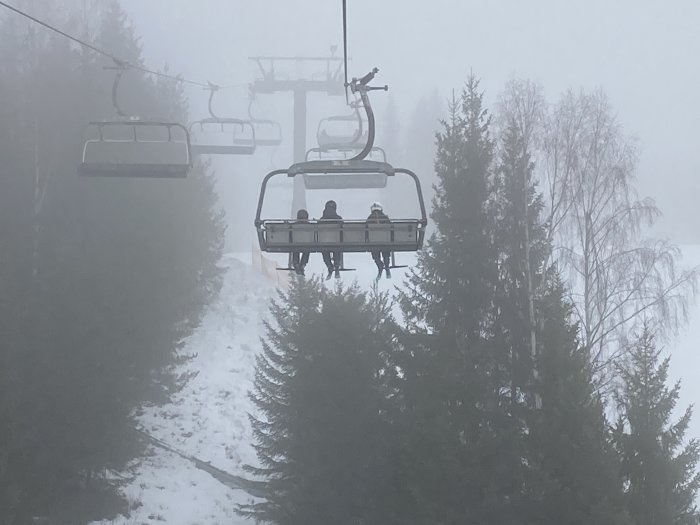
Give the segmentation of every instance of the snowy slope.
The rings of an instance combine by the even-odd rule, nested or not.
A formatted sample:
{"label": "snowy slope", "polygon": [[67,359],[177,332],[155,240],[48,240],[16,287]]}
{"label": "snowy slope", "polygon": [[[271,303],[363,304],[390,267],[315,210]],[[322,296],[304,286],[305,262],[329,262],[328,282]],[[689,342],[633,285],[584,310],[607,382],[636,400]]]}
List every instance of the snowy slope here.
{"label": "snowy slope", "polygon": [[[254,409],[247,396],[253,380],[256,354],[260,349],[259,337],[263,335],[262,320],[267,315],[269,300],[276,295],[274,284],[250,267],[250,253],[225,256],[221,264],[226,267],[225,281],[219,297],[210,306],[201,325],[187,341],[183,352],[196,355],[182,370],[198,373],[169,405],[145,407],[139,421],[143,429],[172,446],[230,473],[245,476],[242,465],[256,463],[247,414]],[[212,524],[252,524],[234,514],[235,504],[251,499],[244,491],[228,488],[178,455],[152,447],[149,455],[134,466],[135,479],[125,487],[125,493],[135,507],[130,517],[122,517],[110,523],[136,525],[162,522],[177,525]],[[671,372],[674,378],[683,380],[680,405],[684,407],[700,399],[700,304],[691,308],[689,324],[678,339],[666,345],[672,356]],[[358,271],[343,273],[342,280],[346,285],[355,280],[366,290],[373,285],[376,272],[369,254],[350,254],[345,263]],[[700,246],[683,247],[683,266],[700,265]],[[380,290],[392,291],[404,281],[405,270],[395,270],[393,279],[379,281]],[[307,271],[308,275],[326,273],[319,254],[313,254]],[[691,423],[690,437],[700,436],[700,412]],[[411,254],[397,254],[400,263],[413,264],[416,258]],[[286,262],[284,256],[277,256],[280,267]]]}
{"label": "snowy slope", "polygon": [[[247,395],[254,377],[255,355],[260,349],[260,337],[263,333],[262,321],[268,314],[269,300],[276,296],[274,284],[251,267],[249,253],[224,256],[221,265],[226,268],[225,280],[219,296],[209,307],[200,326],[186,342],[182,353],[197,355],[183,366],[182,372],[194,372],[198,374],[165,406],[145,406],[138,420],[142,429],[176,449],[195,457],[231,474],[246,476],[242,465],[257,463],[251,443],[251,430],[247,415],[254,409]],[[134,508],[130,516],[102,523],[133,525],[162,522],[174,525],[217,524],[252,524],[234,514],[235,504],[251,499],[244,491],[229,488],[178,455],[156,447],[150,447],[148,456],[137,462],[133,469],[134,479],[123,490]],[[369,254],[349,254],[345,266],[356,268],[356,272],[343,272],[341,281],[346,284],[356,281],[366,290],[375,282],[376,269]],[[378,283],[381,290],[391,291],[404,279],[405,269],[396,269],[392,280],[383,279]],[[326,274],[320,254],[313,254],[306,275]],[[412,264],[415,259],[414,254],[397,254],[397,263]],[[273,256],[282,267],[286,262],[285,256]],[[334,285],[336,279],[331,279],[327,284]]]}
{"label": "snowy slope", "polygon": [[[200,326],[186,342],[182,352],[196,355],[182,370],[198,373],[168,405],[145,407],[138,419],[142,429],[170,445],[232,474],[245,475],[241,465],[257,463],[251,443],[251,432],[247,414],[254,409],[247,396],[254,376],[255,356],[259,349],[259,338],[262,333],[261,321],[275,292],[273,285],[252,269],[250,264],[231,256],[225,256],[221,264],[226,267],[225,280],[220,295],[209,308]],[[135,479],[123,490],[135,509],[130,516],[105,523],[132,524],[164,522],[175,525],[247,523],[233,512],[236,503],[247,501],[249,497],[244,492],[228,488],[181,457],[158,448],[151,448],[151,454],[135,465]]]}

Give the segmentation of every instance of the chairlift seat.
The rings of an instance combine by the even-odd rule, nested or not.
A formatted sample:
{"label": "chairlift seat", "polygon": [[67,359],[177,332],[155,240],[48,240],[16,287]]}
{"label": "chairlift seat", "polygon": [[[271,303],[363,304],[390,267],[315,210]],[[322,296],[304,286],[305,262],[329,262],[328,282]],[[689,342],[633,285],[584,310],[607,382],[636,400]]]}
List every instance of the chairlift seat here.
{"label": "chairlift seat", "polygon": [[282,132],[280,123],[276,121],[263,119],[251,119],[250,121],[255,131],[255,137],[246,136],[242,136],[234,131],[234,144],[242,146],[250,146],[254,144],[260,147],[278,147],[282,142]]}
{"label": "chairlift seat", "polygon": [[380,250],[396,252],[413,252],[421,248],[423,236],[423,227],[420,220],[393,220],[387,223],[373,224],[362,221],[346,221],[336,222],[314,221],[300,223],[292,220],[269,220],[262,223],[259,230],[263,234],[264,250],[269,252],[286,253],[298,251],[318,252],[322,251],[365,252]]}
{"label": "chairlift seat", "polygon": [[[133,122],[109,122],[91,123],[89,127],[95,127],[99,132],[99,138],[87,140],[84,145],[82,159],[79,169],[79,173],[86,176],[96,176],[162,178],[185,178],[191,167],[191,152],[187,130],[179,124],[137,121]],[[139,140],[137,130],[141,132],[167,130],[167,138],[156,140]],[[105,129],[120,130],[130,129],[131,139],[105,137]],[[180,140],[174,140],[171,128],[179,128],[184,132]]]}
{"label": "chairlift seat", "polygon": [[[207,118],[191,123],[189,132],[193,135],[192,153],[198,155],[250,155],[254,154],[258,143],[252,123],[247,120],[228,118]],[[248,130],[243,137],[236,135],[241,130]],[[203,136],[197,137],[197,129]]]}

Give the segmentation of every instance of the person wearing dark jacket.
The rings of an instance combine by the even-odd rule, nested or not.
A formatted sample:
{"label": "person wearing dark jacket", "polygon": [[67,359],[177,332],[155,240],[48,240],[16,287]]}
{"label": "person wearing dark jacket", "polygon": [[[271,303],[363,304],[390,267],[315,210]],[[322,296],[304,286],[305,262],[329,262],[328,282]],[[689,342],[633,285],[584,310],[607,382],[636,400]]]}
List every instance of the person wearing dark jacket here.
{"label": "person wearing dark jacket", "polygon": [[[378,273],[377,278],[380,278],[383,270],[385,270],[387,279],[391,277],[390,268],[390,252],[387,250],[381,251],[377,250],[371,252],[372,257],[378,269]],[[367,219],[368,224],[378,224],[391,222],[389,218],[383,211],[382,205],[378,201],[371,204],[371,212]]]}
{"label": "person wearing dark jacket", "polygon": [[[322,254],[323,260],[328,270],[327,280],[335,273],[336,278],[340,277],[340,269],[342,252],[338,251],[323,251]],[[337,212],[337,205],[335,201],[330,200],[326,202],[323,213],[321,217],[321,221],[330,222],[338,222],[342,221],[342,217]]]}
{"label": "person wearing dark jacket", "polygon": [[[305,271],[305,267],[308,263],[310,254],[308,251],[304,251],[300,252],[292,252],[292,267],[298,275],[304,276]],[[309,218],[308,211],[304,209],[300,209],[297,213],[297,223],[307,223]]]}

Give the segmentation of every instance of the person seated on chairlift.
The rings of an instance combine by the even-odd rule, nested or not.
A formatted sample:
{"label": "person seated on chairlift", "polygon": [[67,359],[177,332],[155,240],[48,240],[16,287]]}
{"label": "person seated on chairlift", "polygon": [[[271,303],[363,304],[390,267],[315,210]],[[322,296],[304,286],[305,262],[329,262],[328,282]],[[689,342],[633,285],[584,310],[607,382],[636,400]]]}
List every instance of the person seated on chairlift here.
{"label": "person seated on chairlift", "polygon": [[[292,266],[297,275],[304,276],[305,272],[305,267],[308,263],[310,254],[309,251],[292,252]],[[303,209],[299,209],[297,213],[297,223],[304,223],[308,222],[309,215],[307,210]]]}
{"label": "person seated on chairlift", "polygon": [[[386,278],[391,278],[390,267],[390,251],[386,250],[380,251],[377,250],[371,251],[371,255],[378,269],[377,279],[382,276],[382,271],[386,270]],[[389,217],[384,213],[382,205],[378,201],[371,204],[371,212],[367,219],[368,224],[374,224],[389,223],[390,221]]]}
{"label": "person seated on chairlift", "polygon": [[[336,278],[340,278],[340,269],[342,253],[341,251],[323,251],[322,254],[323,260],[328,270],[327,280],[335,273]],[[337,205],[335,201],[330,200],[326,202],[323,213],[321,217],[321,221],[332,222],[338,222],[342,221],[342,217],[337,212]]]}

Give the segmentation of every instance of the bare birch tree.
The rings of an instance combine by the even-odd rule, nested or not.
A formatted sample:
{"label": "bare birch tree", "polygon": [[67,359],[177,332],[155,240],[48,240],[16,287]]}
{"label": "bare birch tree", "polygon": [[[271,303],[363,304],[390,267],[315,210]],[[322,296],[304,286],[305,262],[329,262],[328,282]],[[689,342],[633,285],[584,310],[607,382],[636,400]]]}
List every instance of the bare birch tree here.
{"label": "bare birch tree", "polygon": [[[534,159],[546,205],[548,238],[554,248],[552,258],[568,281],[570,298],[580,325],[582,342],[589,349],[594,366],[600,374],[625,348],[626,335],[635,329],[642,320],[654,319],[658,335],[673,335],[687,318],[688,302],[695,293],[698,274],[697,269],[679,270],[679,250],[667,242],[645,238],[646,233],[661,213],[651,198],[638,198],[634,182],[638,156],[633,140],[624,135],[602,90],[586,93],[566,92],[557,104],[547,107],[540,88],[530,81],[516,79],[508,83],[499,103],[499,127],[516,126]],[[529,283],[528,294],[531,300],[536,294]],[[531,324],[534,329],[534,311],[531,307]],[[527,231],[523,241],[528,244]],[[527,268],[529,276],[535,270]]]}
{"label": "bare birch tree", "polygon": [[582,341],[590,351],[593,362],[599,373],[624,350],[626,335],[645,319],[654,319],[659,334],[674,334],[687,317],[688,300],[696,290],[697,270],[678,270],[679,250],[665,241],[645,239],[644,234],[661,214],[651,198],[639,199],[634,185],[638,156],[633,141],[623,134],[602,91],[574,93],[569,90],[549,112],[544,124],[540,172],[547,202],[549,235],[555,247],[554,257],[569,281],[571,299],[580,324]]}

